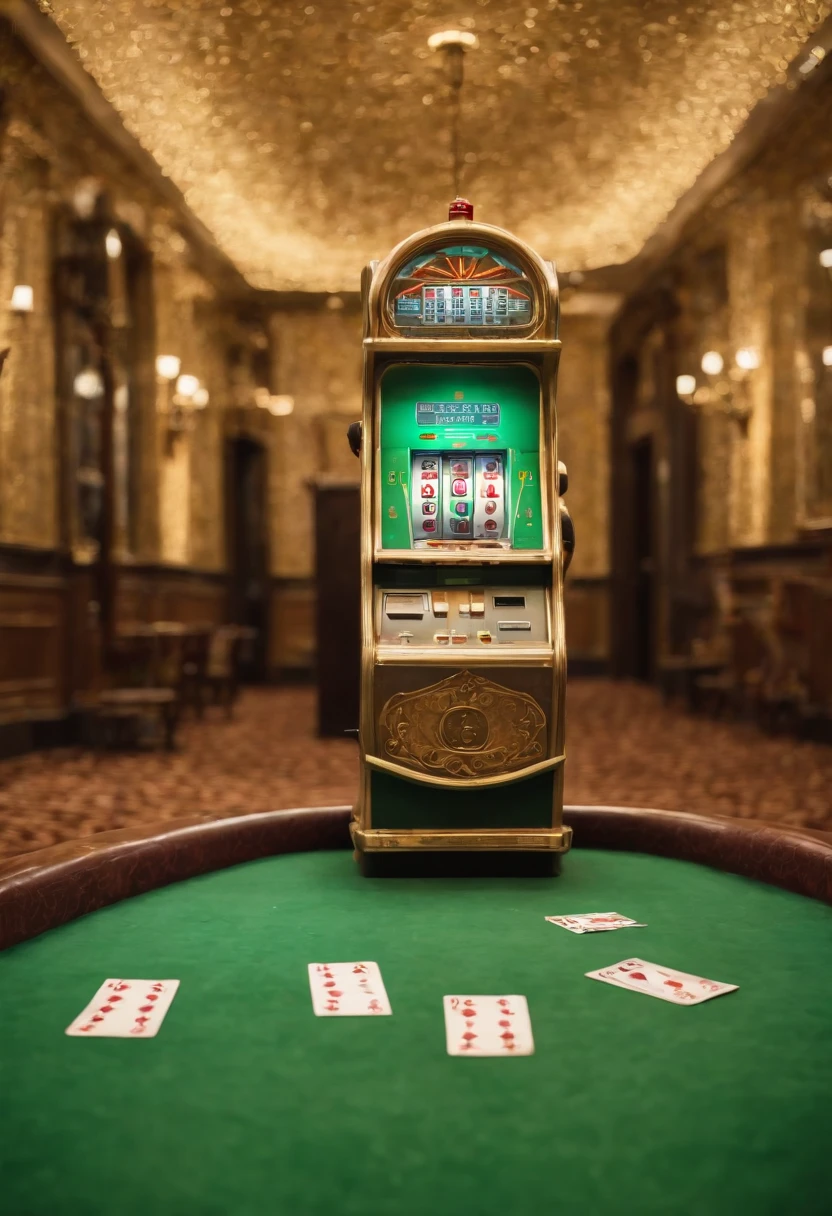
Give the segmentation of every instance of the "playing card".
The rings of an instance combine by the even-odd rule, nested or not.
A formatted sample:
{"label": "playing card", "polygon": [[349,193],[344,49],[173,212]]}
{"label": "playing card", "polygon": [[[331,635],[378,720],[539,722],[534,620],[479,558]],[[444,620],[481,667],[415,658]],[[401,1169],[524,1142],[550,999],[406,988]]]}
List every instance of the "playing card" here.
{"label": "playing card", "polygon": [[627,927],[647,927],[642,923],[613,912],[608,913],[580,914],[566,916],[546,916],[545,920],[578,934],[609,931]]}
{"label": "playing card", "polygon": [[647,994],[679,1005],[694,1005],[735,990],[738,986],[714,981],[695,975],[659,966],[637,958],[625,960],[610,967],[587,973],[587,977]]}
{"label": "playing card", "polygon": [[375,962],[355,962],[351,963],[310,963],[308,967],[309,979],[315,1016],[358,1016],[391,1015],[392,1011],[378,966]]}
{"label": "playing card", "polygon": [[90,1003],[65,1031],[67,1035],[81,1037],[111,1037],[150,1038],[157,1034],[179,986],[180,980],[107,979],[101,986]]}
{"label": "playing card", "polygon": [[445,1017],[447,1053],[454,1056],[517,1056],[534,1054],[534,1047],[530,1018],[526,998],[517,994],[497,996],[483,995],[446,995],[443,999]]}

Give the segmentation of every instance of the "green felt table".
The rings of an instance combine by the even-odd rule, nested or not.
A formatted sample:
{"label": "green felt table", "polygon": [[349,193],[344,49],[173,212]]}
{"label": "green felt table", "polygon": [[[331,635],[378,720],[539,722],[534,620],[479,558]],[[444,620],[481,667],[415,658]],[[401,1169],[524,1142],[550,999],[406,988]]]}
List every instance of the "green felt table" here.
{"label": "green felt table", "polygon": [[[829,1212],[828,1147],[832,1130],[832,909],[817,900],[681,859],[580,847],[566,857],[560,878],[363,879],[347,850],[308,851],[262,858],[129,897],[0,953],[0,1211],[11,1216],[281,1213],[514,1214]],[[534,1056],[508,1059],[450,1058],[445,1050],[442,996],[453,993],[525,993],[537,1044]],[[70,1039],[63,1031],[106,977],[181,979],[181,987],[155,1040]],[[394,1016],[374,1019],[313,1017],[306,973],[309,961],[378,961]],[[685,1009],[586,979],[583,973],[632,955],[740,985],[738,992]],[[645,921],[648,927],[578,937],[545,922],[545,915],[612,909]]]}

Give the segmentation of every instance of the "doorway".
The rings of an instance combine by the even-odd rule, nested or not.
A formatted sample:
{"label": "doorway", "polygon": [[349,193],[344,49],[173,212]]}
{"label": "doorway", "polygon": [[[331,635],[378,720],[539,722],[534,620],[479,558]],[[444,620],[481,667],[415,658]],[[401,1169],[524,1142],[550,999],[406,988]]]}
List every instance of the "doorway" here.
{"label": "doorway", "polygon": [[654,467],[653,437],[645,436],[630,446],[631,482],[633,494],[632,573],[633,604],[633,676],[639,680],[651,682],[655,673],[655,543],[653,479]]}
{"label": "doorway", "polygon": [[247,682],[264,682],[267,674],[269,607],[269,560],[267,494],[268,461],[265,446],[250,437],[236,437],[226,441],[226,482],[228,569],[230,575],[229,598],[230,619],[234,623],[249,627],[256,631],[252,642],[244,647],[241,659],[241,676]]}

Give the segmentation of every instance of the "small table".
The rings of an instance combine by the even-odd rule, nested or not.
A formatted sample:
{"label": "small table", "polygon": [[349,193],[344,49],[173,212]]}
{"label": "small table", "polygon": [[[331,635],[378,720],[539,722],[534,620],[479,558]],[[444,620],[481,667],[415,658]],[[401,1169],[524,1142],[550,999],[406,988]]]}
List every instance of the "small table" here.
{"label": "small table", "polygon": [[178,705],[176,691],[170,688],[131,688],[127,687],[100,692],[95,712],[98,722],[116,722],[132,720],[138,717],[154,717],[160,725],[166,747],[171,751],[175,745],[175,733],[178,715]]}
{"label": "small table", "polygon": [[726,672],[726,664],[715,659],[701,658],[683,655],[667,655],[658,662],[658,682],[664,704],[669,704],[676,696],[681,697],[690,712],[696,709],[696,693],[698,681],[704,677],[717,677]]}

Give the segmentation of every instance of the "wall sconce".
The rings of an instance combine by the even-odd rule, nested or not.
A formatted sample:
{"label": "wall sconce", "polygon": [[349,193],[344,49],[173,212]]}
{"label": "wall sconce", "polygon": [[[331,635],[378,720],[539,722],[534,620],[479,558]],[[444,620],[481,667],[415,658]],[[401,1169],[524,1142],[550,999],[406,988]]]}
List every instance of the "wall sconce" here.
{"label": "wall sconce", "polygon": [[294,411],[294,399],[291,395],[279,394],[271,396],[268,408],[270,413],[274,416],[288,416]]}
{"label": "wall sconce", "polygon": [[207,405],[208,394],[197,377],[189,374],[181,374],[176,381],[176,386],[169,403],[168,412],[168,425],[169,439],[176,435],[194,429],[196,416],[205,406],[199,403],[204,400]]}
{"label": "wall sconce", "polygon": [[178,376],[180,371],[181,363],[180,359],[174,355],[161,355],[156,358],[156,371],[160,378],[169,381],[175,380]]}
{"label": "wall sconce", "polygon": [[743,371],[751,371],[760,368],[760,354],[756,347],[744,347],[739,349],[735,353],[735,362],[737,367]]}
{"label": "wall sconce", "polygon": [[825,57],[826,51],[823,46],[814,46],[810,50],[807,56],[803,61],[798,68],[798,72],[805,77],[815,70]]}
{"label": "wall sconce", "polygon": [[254,390],[254,402],[257,407],[266,410],[273,416],[286,416],[292,413],[294,409],[294,397],[284,394],[271,394],[267,387],[261,386]]}
{"label": "wall sconce", "polygon": [[79,180],[74,187],[72,201],[76,214],[83,219],[88,219],[93,216],[102,189],[100,181],[93,177],[86,177]]}
{"label": "wall sconce", "polygon": [[706,351],[701,357],[700,366],[709,382],[698,385],[695,376],[688,374],[679,375],[676,380],[676,391],[679,398],[692,408],[704,414],[722,414],[734,420],[744,431],[747,427],[752,408],[748,390],[749,374],[760,367],[761,359],[759,350],[754,347],[743,347],[736,351],[734,357],[735,366],[727,373],[727,378],[713,379],[721,376],[725,367],[724,356],[717,350]]}
{"label": "wall sconce", "polygon": [[118,259],[122,252],[122,243],[117,229],[111,229],[106,233],[105,240],[105,247],[108,258],[112,260]]}
{"label": "wall sconce", "polygon": [[31,313],[33,310],[33,290],[32,286],[23,284],[14,285],[9,307],[11,311],[17,314]]}
{"label": "wall sconce", "polygon": [[160,406],[160,411],[166,416],[168,448],[172,448],[173,442],[178,435],[193,429],[195,422],[195,415],[208,404],[209,394],[196,376],[188,373],[181,373],[181,359],[174,355],[159,355],[156,360],[156,372],[166,387],[164,398]]}
{"label": "wall sconce", "polygon": [[103,395],[104,387],[102,376],[97,369],[88,367],[79,372],[75,377],[73,383],[74,394],[85,400],[94,400]]}
{"label": "wall sconce", "polygon": [[180,374],[176,381],[176,395],[187,400],[191,400],[200,387],[200,383],[198,377],[188,374]]}
{"label": "wall sconce", "polygon": [[821,251],[819,255],[819,262],[822,267],[832,270],[832,248],[828,248]]}
{"label": "wall sconce", "polygon": [[832,368],[832,345],[828,345],[823,348],[822,353],[822,362],[825,367]]}

